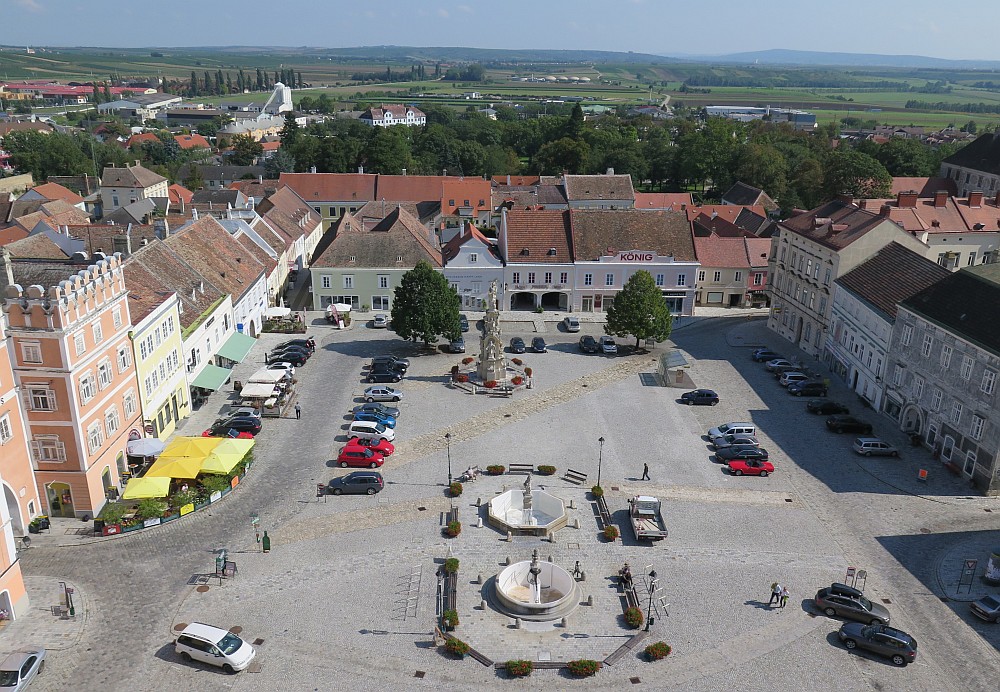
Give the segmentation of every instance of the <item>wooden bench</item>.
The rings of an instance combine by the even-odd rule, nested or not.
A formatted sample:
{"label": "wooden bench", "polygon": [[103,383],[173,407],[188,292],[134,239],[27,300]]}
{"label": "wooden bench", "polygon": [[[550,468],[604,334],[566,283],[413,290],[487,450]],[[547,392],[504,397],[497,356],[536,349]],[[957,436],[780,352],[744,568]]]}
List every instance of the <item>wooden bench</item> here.
{"label": "wooden bench", "polygon": [[[496,664],[486,656],[474,648],[470,646],[468,655],[488,667],[499,667],[505,664]],[[448,633],[441,632],[442,637],[446,641],[457,638]]]}
{"label": "wooden bench", "polygon": [[571,469],[567,469],[563,477],[563,480],[579,485],[585,484],[587,480],[587,474]]}
{"label": "wooden bench", "polygon": [[611,516],[607,506],[606,499],[602,496],[596,497],[596,503],[600,520],[602,524],[602,529],[608,526],[612,525]]}
{"label": "wooden bench", "polygon": [[604,661],[604,665],[611,665],[615,663],[627,653],[634,650],[648,635],[648,631],[640,631],[634,635],[618,649],[610,655]]}
{"label": "wooden bench", "polygon": [[495,387],[497,388],[488,389],[488,394],[492,397],[511,397],[514,392],[514,388],[500,387]]}
{"label": "wooden bench", "polygon": [[531,475],[534,470],[534,466],[531,464],[510,463],[507,472],[510,474],[520,474]]}

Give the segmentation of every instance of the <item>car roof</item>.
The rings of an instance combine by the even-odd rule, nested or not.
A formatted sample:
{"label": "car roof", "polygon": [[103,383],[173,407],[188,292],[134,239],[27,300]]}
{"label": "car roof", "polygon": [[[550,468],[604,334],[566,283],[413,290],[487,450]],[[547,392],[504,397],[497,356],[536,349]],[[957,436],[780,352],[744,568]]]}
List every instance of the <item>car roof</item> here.
{"label": "car roof", "polygon": [[351,478],[366,477],[370,477],[381,478],[381,474],[377,472],[371,471],[355,471],[345,475],[339,478],[346,479]]}
{"label": "car roof", "polygon": [[33,656],[37,656],[42,653],[45,649],[32,650],[34,649],[22,649],[9,654],[0,664],[0,670],[9,671],[18,671],[24,664],[29,657]]}
{"label": "car roof", "polygon": [[879,443],[883,441],[879,438],[873,437],[858,437],[855,441],[859,443]]}
{"label": "car roof", "polygon": [[183,635],[189,635],[198,637],[215,642],[219,641],[223,637],[231,633],[227,630],[202,623],[195,622],[187,625],[181,633]]}

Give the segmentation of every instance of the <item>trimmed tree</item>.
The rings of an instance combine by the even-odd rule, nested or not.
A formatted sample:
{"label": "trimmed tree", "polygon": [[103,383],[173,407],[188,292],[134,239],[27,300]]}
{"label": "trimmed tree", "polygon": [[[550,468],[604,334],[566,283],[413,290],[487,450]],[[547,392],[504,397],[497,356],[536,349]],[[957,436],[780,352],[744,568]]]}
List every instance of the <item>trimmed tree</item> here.
{"label": "trimmed tree", "polygon": [[622,338],[632,335],[636,337],[636,349],[641,340],[653,339],[659,342],[665,341],[671,333],[672,323],[670,312],[659,288],[651,274],[643,269],[631,276],[606,312],[607,322],[605,328],[606,333]]}
{"label": "trimmed tree", "polygon": [[454,338],[461,334],[459,315],[460,299],[443,274],[434,270],[427,261],[420,261],[414,268],[404,274],[395,292],[391,312],[391,327],[400,337],[415,341],[419,339],[429,344],[441,336]]}

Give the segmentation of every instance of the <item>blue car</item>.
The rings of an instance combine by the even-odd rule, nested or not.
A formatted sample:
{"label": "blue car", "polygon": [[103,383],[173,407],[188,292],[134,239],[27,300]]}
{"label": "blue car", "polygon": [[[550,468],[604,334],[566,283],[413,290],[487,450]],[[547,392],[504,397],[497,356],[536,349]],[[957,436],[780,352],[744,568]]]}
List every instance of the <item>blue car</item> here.
{"label": "blue car", "polygon": [[380,423],[390,428],[394,428],[396,424],[396,420],[395,417],[373,411],[356,411],[354,414],[354,420],[359,421],[367,421]]}

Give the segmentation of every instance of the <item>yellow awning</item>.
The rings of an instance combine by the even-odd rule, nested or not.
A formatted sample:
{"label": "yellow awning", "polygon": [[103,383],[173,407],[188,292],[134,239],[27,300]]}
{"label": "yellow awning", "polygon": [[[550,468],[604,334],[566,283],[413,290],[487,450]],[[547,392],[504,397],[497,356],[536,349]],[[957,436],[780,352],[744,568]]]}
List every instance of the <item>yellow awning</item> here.
{"label": "yellow awning", "polygon": [[208,456],[201,465],[201,471],[205,473],[220,474],[227,474],[238,464],[243,460],[254,445],[254,439],[223,439],[222,443],[214,450]]}
{"label": "yellow awning", "polygon": [[170,442],[164,450],[159,456],[162,458],[169,457],[176,457],[195,456],[203,459],[222,442],[222,438],[210,437],[179,437]]}
{"label": "yellow awning", "polygon": [[159,477],[189,479],[196,479],[206,455],[199,456],[169,457],[161,456],[149,469],[144,477]]}
{"label": "yellow awning", "polygon": [[169,493],[169,487],[171,479],[168,477],[156,477],[145,476],[129,480],[121,498],[129,500],[152,498],[161,498],[166,497]]}

